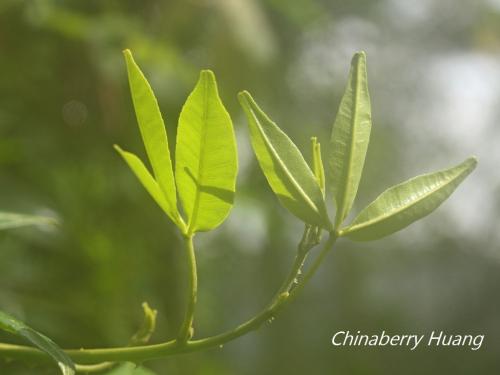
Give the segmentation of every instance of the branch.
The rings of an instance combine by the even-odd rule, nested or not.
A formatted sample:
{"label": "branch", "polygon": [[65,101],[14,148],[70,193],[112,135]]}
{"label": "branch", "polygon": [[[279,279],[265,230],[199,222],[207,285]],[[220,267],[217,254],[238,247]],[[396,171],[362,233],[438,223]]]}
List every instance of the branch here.
{"label": "branch", "polygon": [[[214,336],[202,339],[188,341],[184,343],[174,340],[160,344],[142,346],[138,347],[127,347],[100,349],[67,350],[66,353],[75,361],[82,364],[94,364],[100,362],[138,362],[184,353],[202,350],[222,345],[235,339],[251,331],[259,328],[262,324],[275,316],[281,308],[291,302],[315,273],[326,255],[332,248],[337,239],[337,233],[331,232],[329,238],[324,245],[320,253],[300,283],[295,288],[293,286],[308,252],[304,251],[298,253],[289,275],[277,294],[264,310],[246,322],[227,332]],[[48,359],[45,353],[31,347],[0,343],[0,356],[12,359],[20,359],[44,362]]]}

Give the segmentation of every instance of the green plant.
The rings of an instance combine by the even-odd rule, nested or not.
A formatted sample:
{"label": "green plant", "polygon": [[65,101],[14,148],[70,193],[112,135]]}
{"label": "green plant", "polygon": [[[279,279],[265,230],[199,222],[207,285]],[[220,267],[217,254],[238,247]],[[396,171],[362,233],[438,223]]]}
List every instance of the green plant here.
{"label": "green plant", "polygon": [[[400,230],[435,210],[458,186],[477,165],[473,157],[452,168],[416,177],[386,190],[362,211],[350,224],[343,224],[351,210],[361,177],[371,129],[371,110],[366,71],[366,60],[364,52],[356,53],[352,61],[347,87],[343,96],[328,145],[326,172],[331,186],[327,186],[320,145],[316,138],[312,138],[312,168],[308,165],[301,153],[291,140],[262,110],[247,91],[241,92],[238,97],[247,117],[252,145],[261,168],[271,188],[283,206],[306,225],[291,270],[269,304],[259,313],[241,325],[224,333],[201,339],[192,339],[194,332],[193,325],[197,293],[197,272],[193,237],[199,232],[213,230],[225,220],[233,205],[237,167],[237,150],[231,119],[219,98],[214,74],[207,70],[201,72],[199,80],[180,113],[175,152],[175,174],[171,161],[166,130],[154,93],[129,51],[124,51],[132,97],[141,134],[152,169],[152,174],[137,156],[115,145],[116,149],[154,200],[178,228],[183,237],[189,272],[189,286],[184,320],[175,339],[161,344],[145,345],[154,328],[154,314],[145,308],[145,325],[126,348],[70,350],[52,356],[59,362],[66,358],[65,373],[72,373],[72,363],[67,356],[83,365],[76,365],[76,369],[87,372],[99,371],[113,366],[115,362],[142,362],[149,359],[195,351],[224,344],[257,328],[265,322],[271,319],[299,293],[314,274],[338,238],[345,237],[359,242],[378,239]],[[37,349],[0,343],[0,355],[31,360],[44,360],[47,356]],[[307,271],[301,277],[303,264],[311,249],[320,243],[322,232],[328,233],[328,238]],[[335,221],[329,218],[325,191],[332,191],[336,209]],[[8,324],[10,317],[4,319],[0,328],[20,332],[25,326],[19,323]],[[52,343],[50,347],[39,345],[48,352],[54,349]],[[178,203],[177,196],[182,204],[182,211]]]}

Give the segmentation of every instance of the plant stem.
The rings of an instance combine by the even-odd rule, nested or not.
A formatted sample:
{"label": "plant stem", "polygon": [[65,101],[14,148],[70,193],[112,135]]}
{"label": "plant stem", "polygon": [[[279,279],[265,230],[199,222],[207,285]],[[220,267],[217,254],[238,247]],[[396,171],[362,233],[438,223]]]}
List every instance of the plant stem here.
{"label": "plant stem", "polygon": [[310,236],[311,227],[308,225],[306,225],[302,238],[298,246],[297,253],[295,257],[294,262],[287,277],[274,297],[273,301],[279,298],[282,293],[289,292],[294,285],[298,279],[297,279],[301,272],[301,269],[304,263],[310,249],[316,244],[309,242]]}
{"label": "plant stem", "polygon": [[290,301],[294,299],[299,292],[303,289],[308,282],[314,275],[326,256],[333,247],[338,237],[338,235],[334,233],[331,233],[327,243],[328,246],[324,246],[321,251],[312,264],[308,270],[304,275],[301,283],[300,283],[294,288],[290,291]]}
{"label": "plant stem", "polygon": [[[273,318],[278,311],[289,303],[303,289],[305,285],[315,273],[327,254],[331,250],[338,236],[332,231],[329,238],[301,282],[289,292],[290,282],[284,284],[267,307],[254,317],[230,331],[214,336],[198,340],[182,342],[175,340],[160,344],[135,347],[128,347],[101,349],[91,349],[67,350],[68,355],[77,362],[83,364],[92,364],[104,361],[111,361],[115,362],[128,361],[137,363],[152,359],[183,353],[197,351],[222,345],[258,328],[266,321]],[[46,354],[34,348],[16,345],[0,343],[0,355],[6,358],[45,361],[49,360]],[[308,252],[304,254],[298,254],[290,273],[286,280],[292,280],[292,285]],[[188,309],[191,313],[186,315],[192,323],[192,312],[195,305],[191,303],[192,307]],[[192,250],[192,238],[190,238],[188,247]]]}
{"label": "plant stem", "polygon": [[197,297],[197,271],[195,253],[193,242],[193,235],[184,236],[186,255],[187,255],[188,275],[189,273],[188,282],[188,286],[187,305],[184,319],[179,332],[177,340],[181,343],[187,342],[193,335],[193,330],[192,326],[194,317],[194,313]]}

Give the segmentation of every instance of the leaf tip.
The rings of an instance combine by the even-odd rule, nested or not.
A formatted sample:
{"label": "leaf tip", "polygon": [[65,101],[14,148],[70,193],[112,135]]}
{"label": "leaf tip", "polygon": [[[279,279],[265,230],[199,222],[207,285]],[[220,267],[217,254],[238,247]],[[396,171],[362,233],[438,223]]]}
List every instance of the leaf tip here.
{"label": "leaf tip", "polygon": [[204,69],[200,71],[200,80],[208,80],[214,82],[216,81],[215,76],[215,75],[212,70],[208,69]]}
{"label": "leaf tip", "polygon": [[478,162],[478,158],[474,155],[471,156],[465,161],[469,163],[474,169],[477,166]]}
{"label": "leaf tip", "polygon": [[476,167],[478,163],[478,160],[476,156],[470,156],[460,164],[462,171],[467,172],[465,173],[470,174]]}
{"label": "leaf tip", "polygon": [[117,152],[122,153],[123,153],[123,150],[119,145],[115,144],[114,143],[113,147]]}
{"label": "leaf tip", "polygon": [[121,157],[123,157],[126,161],[127,156],[131,154],[130,153],[122,149],[119,145],[115,144],[114,143],[113,147]]}
{"label": "leaf tip", "polygon": [[360,69],[360,67],[363,69],[367,69],[365,68],[366,64],[366,53],[363,51],[359,51],[354,54],[354,55],[351,62],[351,67],[352,65],[353,69]]}
{"label": "leaf tip", "polygon": [[316,156],[320,157],[320,152],[321,148],[320,142],[318,142],[318,140],[316,136],[314,136],[310,138],[311,142],[312,149],[313,151],[313,155],[317,153],[318,155]]}
{"label": "leaf tip", "polygon": [[129,75],[129,82],[130,80],[130,75],[132,71],[137,70],[140,72],[140,69],[134,59],[131,50],[125,48],[122,52],[125,60],[126,66],[127,71]]}
{"label": "leaf tip", "polygon": [[241,103],[242,100],[247,100],[251,97],[250,93],[246,90],[242,90],[244,91],[240,91],[237,96]]}
{"label": "leaf tip", "polygon": [[130,49],[124,49],[122,52],[124,56],[125,60],[127,64],[127,65],[135,63],[132,53]]}
{"label": "leaf tip", "polygon": [[251,104],[253,100],[249,92],[245,90],[241,91],[240,91],[237,96],[240,104],[246,112],[250,111]]}
{"label": "leaf tip", "polygon": [[356,61],[362,60],[362,61],[366,60],[366,55],[365,51],[358,51],[354,54],[353,58],[353,62],[354,61],[358,62]]}

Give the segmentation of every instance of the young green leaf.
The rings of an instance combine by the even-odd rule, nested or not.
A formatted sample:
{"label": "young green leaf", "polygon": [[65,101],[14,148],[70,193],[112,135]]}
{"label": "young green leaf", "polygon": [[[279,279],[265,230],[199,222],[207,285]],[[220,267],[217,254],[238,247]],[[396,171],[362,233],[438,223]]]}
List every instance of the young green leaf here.
{"label": "young green leaf", "polygon": [[262,170],[270,186],[283,205],[296,216],[307,223],[328,229],[332,226],[329,221],[324,199],[318,181],[304,159],[300,151],[285,133],[261,110],[248,92],[244,91],[239,94],[239,100],[247,116],[252,144],[253,148]]}
{"label": "young green leaf", "polygon": [[28,215],[21,214],[15,213],[4,212],[0,212],[0,230],[16,228],[27,226],[40,225],[53,225],[57,224],[57,220],[53,218],[40,216]]}
{"label": "young green leaf", "polygon": [[146,301],[142,304],[144,316],[143,322],[141,326],[131,339],[131,345],[143,345],[149,342],[150,339],[156,328],[156,324],[157,310],[152,309]]}
{"label": "young green leaf", "polygon": [[179,214],[175,216],[176,212],[172,212],[171,207],[159,185],[149,172],[140,159],[132,153],[122,150],[119,146],[115,145],[114,147],[123,158],[143,186],[162,209],[171,219],[178,226],[182,229],[186,226]]}
{"label": "young green leaf", "polygon": [[135,62],[130,51],[125,49],[124,54],[126,62],[131,93],[133,102],[140,131],[155,177],[162,192],[165,198],[166,206],[162,207],[176,223],[180,223],[180,216],[178,212],[177,203],[176,190],[171,161],[166,130],[158,105],[156,98],[147,80],[138,66]]}
{"label": "young green leaf", "polygon": [[418,176],[386,190],[359,214],[350,225],[340,231],[341,236],[346,236],[357,241],[366,241],[378,239],[400,230],[417,220],[429,214],[448,198],[459,185],[474,169],[477,163],[476,158],[469,158],[462,163],[452,168],[433,173]]}
{"label": "young green leaf", "polygon": [[230,116],[223,105],[219,96],[214,74],[210,70],[205,70],[200,73],[199,81],[184,105],[180,115],[176,145],[176,161],[175,172],[178,191],[186,214],[189,220],[188,227],[188,233],[211,230],[221,224],[227,216],[233,204],[237,171],[237,154],[235,137]]}
{"label": "young green leaf", "polygon": [[68,355],[54,343],[51,339],[27,326],[27,325],[11,316],[1,311],[0,312],[0,329],[22,337],[49,355],[58,365],[63,375],[71,375],[75,374],[75,368],[74,364]]}
{"label": "young green leaf", "polygon": [[330,144],[329,165],[333,193],[337,208],[335,223],[335,227],[338,228],[351,210],[358,188],[363,168],[371,130],[371,109],[368,89],[366,67],[366,58],[364,52],[358,52],[353,57],[347,86],[340,105],[333,127]]}
{"label": "young green leaf", "polygon": [[313,163],[313,168],[314,174],[317,180],[321,190],[325,197],[325,177],[324,168],[321,155],[321,150],[320,143],[318,142],[316,137],[312,137],[311,140],[312,151]]}

